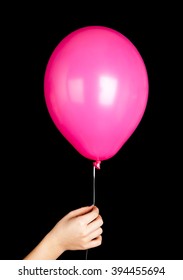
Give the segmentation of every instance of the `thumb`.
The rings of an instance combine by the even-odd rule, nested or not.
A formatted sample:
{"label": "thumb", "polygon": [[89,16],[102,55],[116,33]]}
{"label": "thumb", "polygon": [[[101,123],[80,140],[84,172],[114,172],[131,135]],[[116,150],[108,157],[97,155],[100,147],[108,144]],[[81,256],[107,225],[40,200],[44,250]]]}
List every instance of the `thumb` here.
{"label": "thumb", "polygon": [[71,218],[83,215],[89,212],[93,209],[94,205],[90,205],[92,206],[87,206],[79,208],[70,212],[69,213],[69,217]]}

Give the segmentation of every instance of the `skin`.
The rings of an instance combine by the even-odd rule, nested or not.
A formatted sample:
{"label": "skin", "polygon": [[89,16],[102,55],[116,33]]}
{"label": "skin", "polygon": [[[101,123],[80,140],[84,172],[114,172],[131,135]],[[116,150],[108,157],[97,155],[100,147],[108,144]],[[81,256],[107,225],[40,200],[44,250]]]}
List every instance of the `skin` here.
{"label": "skin", "polygon": [[99,209],[95,206],[91,205],[93,206],[88,206],[77,209],[70,212],[61,219],[52,229],[41,241],[23,260],[54,260],[56,259],[67,250],[85,250],[96,247],[101,245],[102,241],[102,228],[103,222],[102,218],[99,213]]}

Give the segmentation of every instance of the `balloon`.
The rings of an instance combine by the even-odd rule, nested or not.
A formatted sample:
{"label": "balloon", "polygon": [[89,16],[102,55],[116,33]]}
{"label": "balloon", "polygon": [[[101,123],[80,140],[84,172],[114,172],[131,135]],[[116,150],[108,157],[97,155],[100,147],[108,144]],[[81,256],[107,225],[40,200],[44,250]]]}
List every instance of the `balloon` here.
{"label": "balloon", "polygon": [[52,119],[55,125],[60,132],[75,149],[83,156],[89,159],[99,162],[110,158],[114,156],[129,138],[137,127],[143,116],[147,104],[148,96],[148,77],[146,68],[143,59],[136,48],[129,39],[119,32],[110,28],[102,26],[87,26],[74,31],[65,37],[54,49],[48,61],[46,68],[44,79],[44,94],[47,108]]}

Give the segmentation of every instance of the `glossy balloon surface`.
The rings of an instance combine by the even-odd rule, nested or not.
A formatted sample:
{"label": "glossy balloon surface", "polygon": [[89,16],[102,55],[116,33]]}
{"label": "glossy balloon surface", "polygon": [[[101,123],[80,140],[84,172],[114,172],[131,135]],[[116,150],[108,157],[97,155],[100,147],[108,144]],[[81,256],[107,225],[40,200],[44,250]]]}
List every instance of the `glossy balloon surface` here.
{"label": "glossy balloon surface", "polygon": [[110,28],[101,26],[87,26],[79,29],[71,33],[62,40],[56,47],[51,55],[46,68],[44,80],[44,91],[46,104],[50,115],[54,123],[60,132],[81,155],[89,159],[102,161],[114,156],[129,138],[137,127],[143,116],[146,106],[148,98],[148,77],[146,68],[143,60],[137,49],[130,40],[120,33]]}

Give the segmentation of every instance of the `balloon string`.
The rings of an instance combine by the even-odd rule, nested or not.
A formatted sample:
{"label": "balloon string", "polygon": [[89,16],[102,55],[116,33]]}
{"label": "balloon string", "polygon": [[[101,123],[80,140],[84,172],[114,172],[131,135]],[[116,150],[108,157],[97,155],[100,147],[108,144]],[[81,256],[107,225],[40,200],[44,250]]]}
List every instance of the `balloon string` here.
{"label": "balloon string", "polygon": [[95,168],[96,168],[93,164],[93,205],[95,205]]}
{"label": "balloon string", "polygon": [[[96,161],[93,165],[93,205],[95,205],[95,168],[97,168],[96,165]],[[88,258],[88,248],[86,251],[86,261]],[[99,164],[100,166],[100,161]],[[99,167],[98,168],[99,170]]]}

